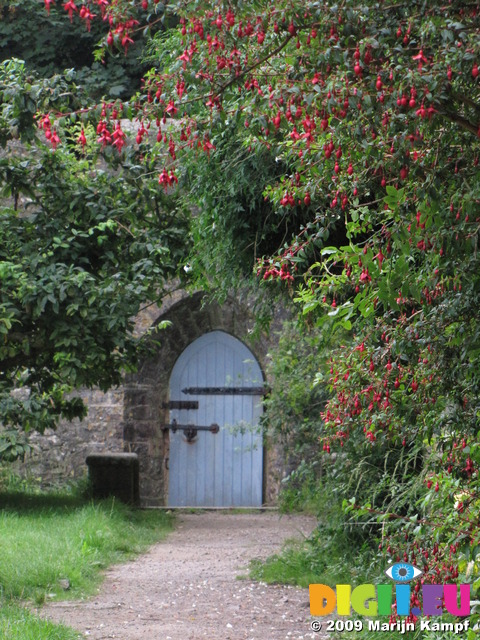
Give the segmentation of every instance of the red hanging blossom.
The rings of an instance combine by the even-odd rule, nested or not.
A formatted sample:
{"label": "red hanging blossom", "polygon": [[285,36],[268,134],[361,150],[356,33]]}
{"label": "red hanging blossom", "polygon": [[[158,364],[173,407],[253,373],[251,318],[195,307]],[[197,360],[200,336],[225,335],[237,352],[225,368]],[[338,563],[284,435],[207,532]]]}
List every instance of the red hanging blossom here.
{"label": "red hanging blossom", "polygon": [[172,186],[173,184],[178,183],[178,179],[173,170],[171,169],[169,173],[165,167],[162,172],[159,176],[158,183],[164,186],[165,191],[167,191],[168,187]]}
{"label": "red hanging blossom", "polygon": [[68,12],[71,23],[73,20],[73,14],[74,12],[78,12],[78,10],[76,6],[73,1],[74,0],[66,0],[68,1],[63,4],[64,9]]}
{"label": "red hanging blossom", "polygon": [[81,145],[84,150],[87,143],[87,141],[84,130],[83,128],[77,140],[78,144],[80,144]]}
{"label": "red hanging blossom", "polygon": [[121,123],[118,121],[116,127],[113,133],[113,146],[115,146],[119,154],[125,144],[126,133],[121,129]]}

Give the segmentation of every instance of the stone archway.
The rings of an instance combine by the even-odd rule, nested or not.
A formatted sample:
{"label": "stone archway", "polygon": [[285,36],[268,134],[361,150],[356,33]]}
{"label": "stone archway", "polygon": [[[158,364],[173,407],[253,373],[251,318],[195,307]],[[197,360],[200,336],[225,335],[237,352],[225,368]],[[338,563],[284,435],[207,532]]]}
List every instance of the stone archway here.
{"label": "stone archway", "polygon": [[[255,355],[261,368],[265,370],[266,355],[272,344],[265,335],[252,340],[250,336],[254,322],[249,307],[229,298],[223,305],[205,300],[204,294],[198,293],[191,296],[186,295],[158,317],[155,324],[167,320],[172,324],[159,333],[160,346],[152,344],[152,356],[141,363],[137,373],[126,377],[124,389],[124,450],[137,453],[140,461],[140,491],[141,503],[146,506],[166,505],[168,492],[168,481],[169,433],[161,427],[168,422],[169,379],[175,363],[186,347],[208,332],[219,330],[241,339]],[[275,447],[266,447],[263,496],[266,503],[274,503],[282,473],[282,456]]]}

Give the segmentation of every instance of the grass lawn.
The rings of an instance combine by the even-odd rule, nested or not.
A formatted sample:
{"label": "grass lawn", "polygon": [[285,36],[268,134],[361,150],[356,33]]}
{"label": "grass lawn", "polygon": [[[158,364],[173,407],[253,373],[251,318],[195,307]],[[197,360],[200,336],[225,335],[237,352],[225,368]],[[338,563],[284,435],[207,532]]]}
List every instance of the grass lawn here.
{"label": "grass lawn", "polygon": [[40,620],[20,605],[23,599],[40,605],[47,599],[79,598],[93,593],[101,580],[101,570],[114,563],[120,562],[144,550],[151,544],[162,539],[172,528],[172,518],[163,511],[150,510],[146,511],[132,509],[112,499],[98,502],[86,501],[73,496],[57,494],[32,495],[19,493],[0,494],[0,637],[4,640],[71,640],[79,637],[75,632]]}
{"label": "grass lawn", "polygon": [[3,604],[0,608],[0,637],[5,640],[78,640],[82,635],[64,626],[41,620],[24,608],[14,604]]}

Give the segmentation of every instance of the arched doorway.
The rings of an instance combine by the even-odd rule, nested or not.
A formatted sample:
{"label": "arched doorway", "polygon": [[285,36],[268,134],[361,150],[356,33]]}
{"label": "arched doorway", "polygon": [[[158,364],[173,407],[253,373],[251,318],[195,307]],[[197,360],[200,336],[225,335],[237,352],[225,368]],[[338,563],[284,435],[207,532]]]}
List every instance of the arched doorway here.
{"label": "arched doorway", "polygon": [[[178,427],[170,431],[169,476],[168,506],[228,507],[239,506],[253,507],[262,505],[263,469],[263,446],[258,424],[262,409],[263,374],[255,357],[244,343],[224,331],[215,330],[207,333],[196,339],[181,353],[172,370],[169,387],[170,403],[170,424]],[[213,425],[218,425],[218,432],[208,430]]]}

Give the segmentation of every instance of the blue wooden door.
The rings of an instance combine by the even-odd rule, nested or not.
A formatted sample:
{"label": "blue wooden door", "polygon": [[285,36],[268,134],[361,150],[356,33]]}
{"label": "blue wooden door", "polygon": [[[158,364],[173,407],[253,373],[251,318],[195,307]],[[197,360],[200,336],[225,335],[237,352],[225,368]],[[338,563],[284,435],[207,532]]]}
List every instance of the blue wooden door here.
{"label": "blue wooden door", "polygon": [[[263,461],[262,437],[257,423],[262,412],[262,398],[263,376],[259,365],[252,353],[241,341],[222,331],[214,331],[204,335],[189,345],[175,363],[170,380],[170,401],[174,405],[180,401],[180,408],[170,409],[170,424],[174,421],[179,425],[206,426],[217,424],[219,429],[218,433],[198,430],[191,443],[181,429],[170,433],[169,484],[169,506],[213,506],[258,506],[262,505]],[[181,408],[184,402],[199,404],[197,409]]]}

